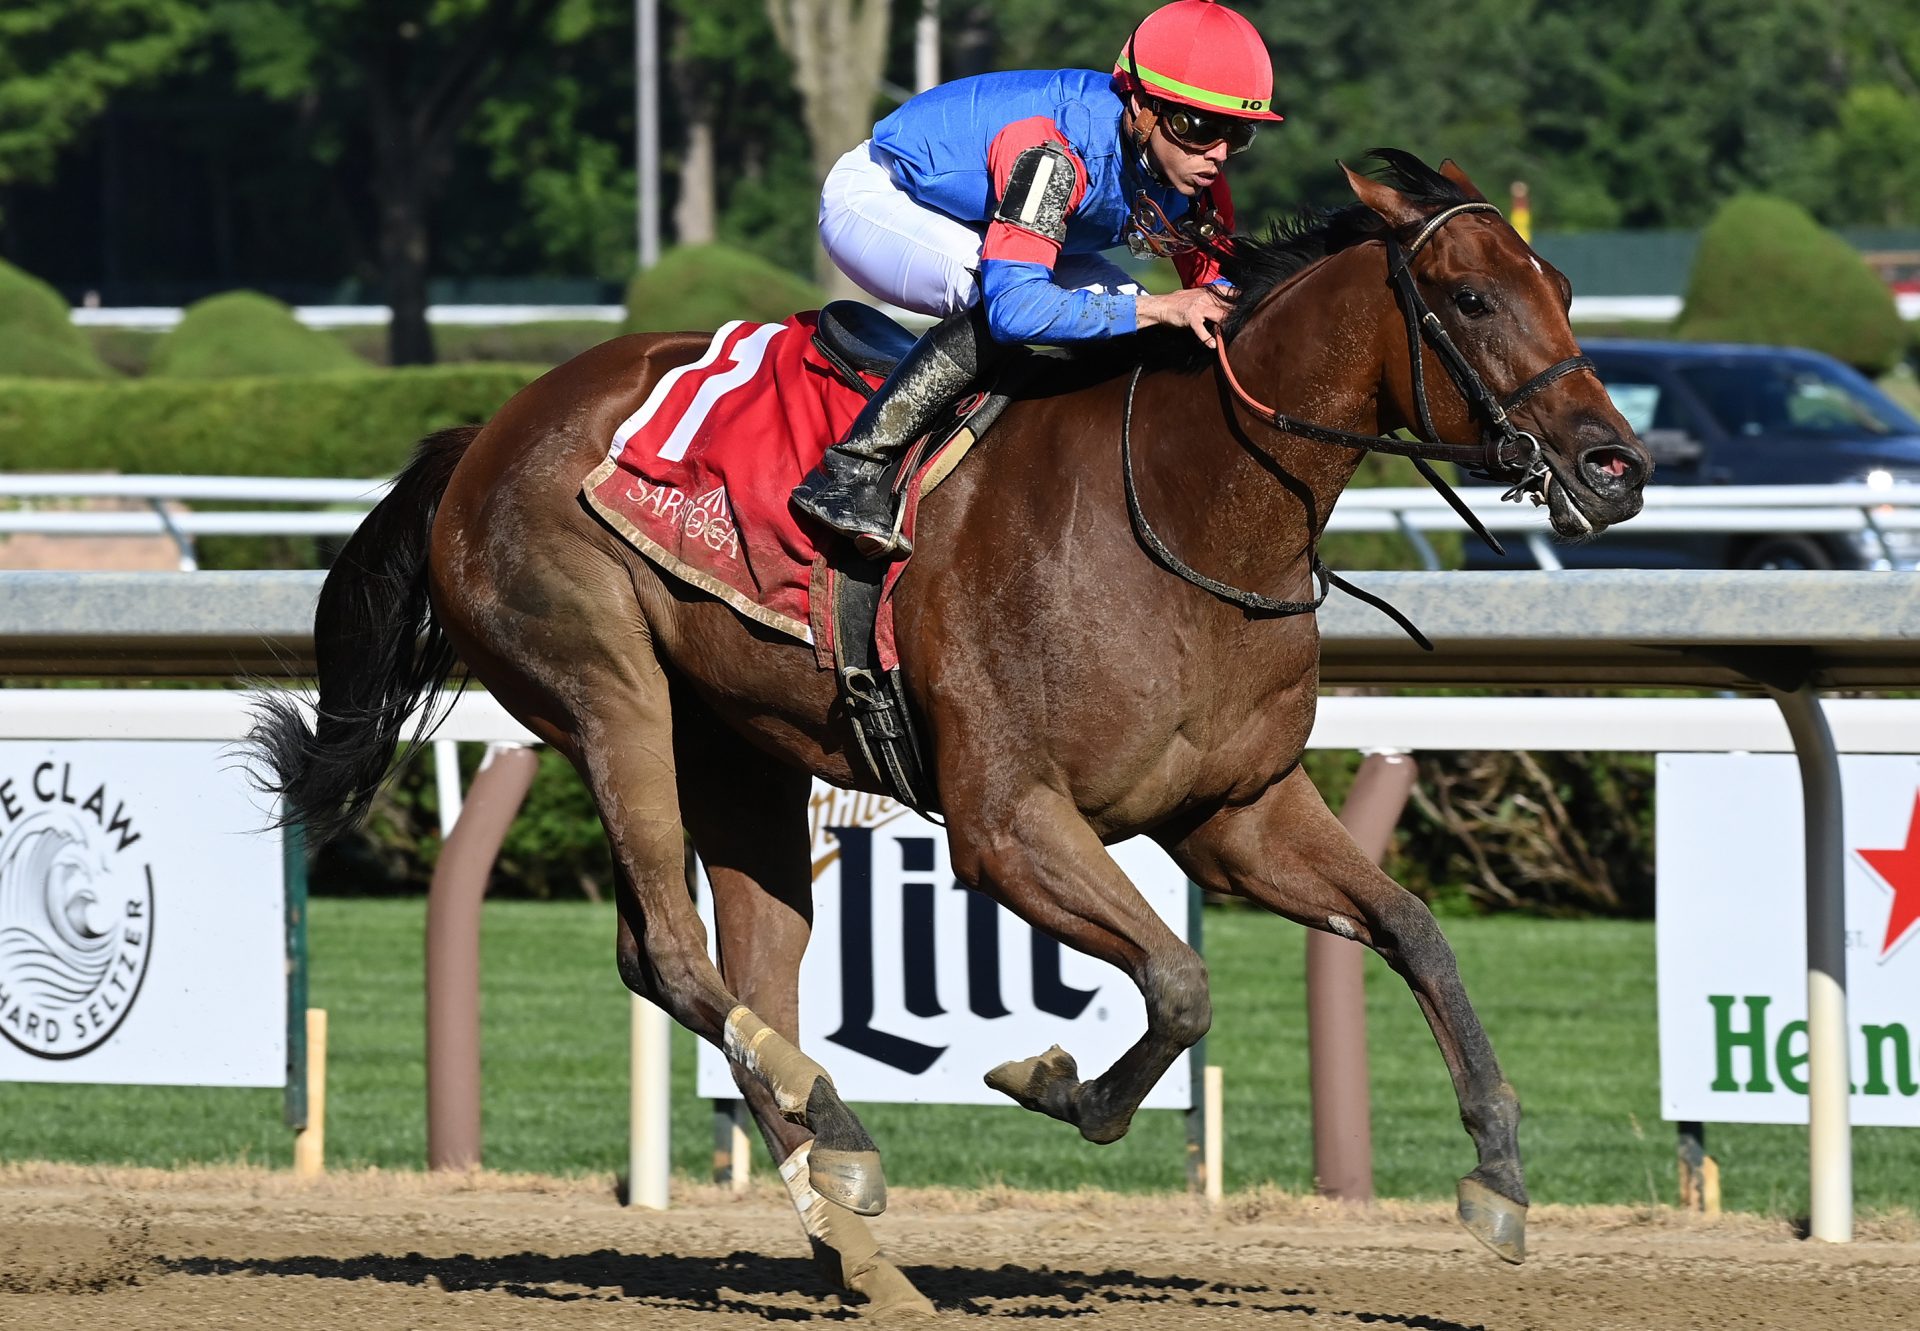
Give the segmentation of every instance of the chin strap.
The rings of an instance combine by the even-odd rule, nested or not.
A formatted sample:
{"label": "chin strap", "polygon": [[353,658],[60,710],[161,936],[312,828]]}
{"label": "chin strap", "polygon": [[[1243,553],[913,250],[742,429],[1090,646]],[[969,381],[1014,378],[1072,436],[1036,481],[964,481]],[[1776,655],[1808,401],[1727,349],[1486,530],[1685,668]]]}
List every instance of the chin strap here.
{"label": "chin strap", "polygon": [[1153,160],[1147,145],[1159,120],[1158,112],[1142,102],[1137,92],[1130,95],[1130,103],[1123,111],[1122,131],[1134,151],[1137,163],[1148,179],[1166,187],[1168,183]]}

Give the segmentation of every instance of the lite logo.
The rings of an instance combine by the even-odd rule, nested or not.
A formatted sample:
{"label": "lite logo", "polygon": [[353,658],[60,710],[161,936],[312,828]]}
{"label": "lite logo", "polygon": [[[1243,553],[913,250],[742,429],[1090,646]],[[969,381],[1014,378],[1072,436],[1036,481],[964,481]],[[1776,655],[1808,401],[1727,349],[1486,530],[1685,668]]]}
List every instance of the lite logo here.
{"label": "lite logo", "polygon": [[[892,944],[875,938],[876,855],[897,859],[898,879],[893,879],[894,864],[885,865],[889,881],[898,881],[901,896],[899,949],[900,1007],[914,1018],[936,1018],[946,1014],[940,994],[935,837],[923,835],[877,836],[874,827],[830,825],[820,829],[837,842],[840,871],[839,968],[841,997],[841,1024],[826,1036],[830,1041],[913,1076],[930,1069],[950,1046],[930,1044],[877,1026],[876,948]],[[976,1019],[996,1020],[1014,1016],[1002,991],[1000,905],[953,882],[946,889],[965,893],[965,988],[967,1008]],[[1060,943],[1029,929],[1032,1010],[1070,1020],[1084,1012],[1100,990],[1075,988],[1062,979]]]}
{"label": "lite logo", "polygon": [[122,1024],[139,994],[151,957],[154,909],[153,870],[130,851],[143,839],[124,803],[109,800],[106,783],[88,783],[70,764],[44,760],[27,775],[0,779],[0,1035],[27,1053],[45,1059],[71,1059],[98,1047]]}

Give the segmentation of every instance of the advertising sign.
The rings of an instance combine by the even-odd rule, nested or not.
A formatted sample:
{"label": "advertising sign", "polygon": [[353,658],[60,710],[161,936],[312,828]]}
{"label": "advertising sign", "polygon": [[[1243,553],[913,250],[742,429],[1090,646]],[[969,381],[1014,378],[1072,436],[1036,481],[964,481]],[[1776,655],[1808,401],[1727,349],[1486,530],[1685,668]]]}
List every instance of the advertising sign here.
{"label": "advertising sign", "polygon": [[287,981],[282,844],[225,744],[190,742],[22,742],[0,744],[0,1081],[276,1087],[286,1084]]}
{"label": "advertising sign", "polygon": [[[981,1079],[999,1063],[1038,1054],[1057,1043],[1075,1056],[1083,1079],[1102,1072],[1147,1029],[1143,1002],[1128,977],[1033,930],[991,900],[960,887],[952,872],[944,830],[891,800],[816,785],[813,800],[814,926],[801,974],[801,1047],[828,1069],[842,1095],[850,1101],[1013,1105]],[[1187,879],[1157,845],[1142,837],[1108,851],[1177,937],[1187,937]],[[701,1044],[697,1092],[706,1098],[736,1098],[738,1093],[722,1054]],[[1188,1108],[1190,1100],[1188,1055],[1183,1054],[1144,1101],[1148,1108]],[[702,876],[701,910],[713,938],[710,892]]]}
{"label": "advertising sign", "polygon": [[[1662,754],[1657,758],[1657,924],[1662,1102],[1668,1120],[1806,1124],[1807,1088],[1805,873],[1802,798],[1796,760],[1792,755]],[[1843,755],[1840,759],[1844,810],[1847,975],[1852,1121],[1864,1125],[1920,1125],[1920,757]]]}

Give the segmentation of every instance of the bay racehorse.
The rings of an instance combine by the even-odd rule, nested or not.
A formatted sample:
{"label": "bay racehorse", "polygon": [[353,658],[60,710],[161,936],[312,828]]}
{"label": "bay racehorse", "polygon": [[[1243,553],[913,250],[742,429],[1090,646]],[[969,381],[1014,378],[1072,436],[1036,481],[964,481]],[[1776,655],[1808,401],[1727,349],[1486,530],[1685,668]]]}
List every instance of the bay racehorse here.
{"label": "bay racehorse", "polygon": [[[1060,369],[1026,392],[917,516],[917,551],[897,588],[897,638],[913,705],[925,723],[956,874],[1040,930],[1127,973],[1145,998],[1148,1029],[1108,1070],[1085,1080],[1060,1049],[995,1069],[988,1080],[1026,1108],[1067,1121],[1095,1143],[1121,1138],[1144,1094],[1211,1022],[1206,966],[1148,907],[1102,846],[1144,832],[1202,886],[1372,946],[1406,980],[1438,1040],[1478,1162],[1458,1189],[1461,1221],[1504,1259],[1521,1259],[1527,1198],[1517,1138],[1519,1110],[1431,912],[1359,851],[1299,766],[1317,694],[1316,539],[1368,446],[1483,463],[1547,504],[1556,531],[1580,537],[1635,514],[1651,462],[1579,352],[1567,319],[1570,289],[1458,172],[1388,150],[1376,177],[1347,172],[1358,201],[1231,244],[1227,270],[1241,292],[1212,358],[1193,341],[1142,336]],[[862,1218],[885,1203],[878,1152],[821,1067],[796,1047],[799,966],[810,925],[809,781],[877,790],[813,652],[662,572],[588,512],[581,483],[659,376],[700,356],[709,334],[623,336],[583,353],[517,393],[487,425],[431,436],[335,562],[318,605],[316,719],[286,701],[264,714],[255,738],[287,814],[322,839],[362,816],[419,704],[461,664],[584,777],[604,821],[618,878],[617,968],[626,984],[726,1053],[830,1277],[883,1309],[931,1307],[878,1248]],[[688,834],[712,876],[720,963],[714,966],[682,871]],[[1426,444],[1381,437],[1403,427]]]}

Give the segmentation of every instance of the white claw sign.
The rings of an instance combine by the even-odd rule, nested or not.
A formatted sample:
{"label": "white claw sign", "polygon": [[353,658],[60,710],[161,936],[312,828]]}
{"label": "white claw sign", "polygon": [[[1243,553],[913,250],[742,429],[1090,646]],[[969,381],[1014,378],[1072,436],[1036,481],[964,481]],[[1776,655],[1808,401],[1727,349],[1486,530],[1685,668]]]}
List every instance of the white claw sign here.
{"label": "white claw sign", "polygon": [[274,1087],[286,1085],[287,960],[283,846],[225,744],[208,742],[0,741],[0,1081]]}
{"label": "white claw sign", "polygon": [[[814,924],[801,975],[801,1047],[827,1068],[849,1101],[1012,1105],[982,1081],[988,1069],[1059,1045],[1075,1056],[1083,1079],[1102,1072],[1146,1031],[1145,1005],[1130,980],[1118,970],[1063,947],[990,900],[959,885],[952,871],[944,829],[891,800],[816,784],[813,799]],[[1187,936],[1189,882],[1163,851],[1146,837],[1108,848],[1109,854],[1178,937]],[[1149,1108],[1189,1108],[1191,1098],[1189,1054],[1182,1054],[1143,1103]],[[701,1044],[697,1088],[704,1098],[734,1098],[738,1093],[722,1054]],[[700,908],[712,938],[711,888],[702,874]]]}

